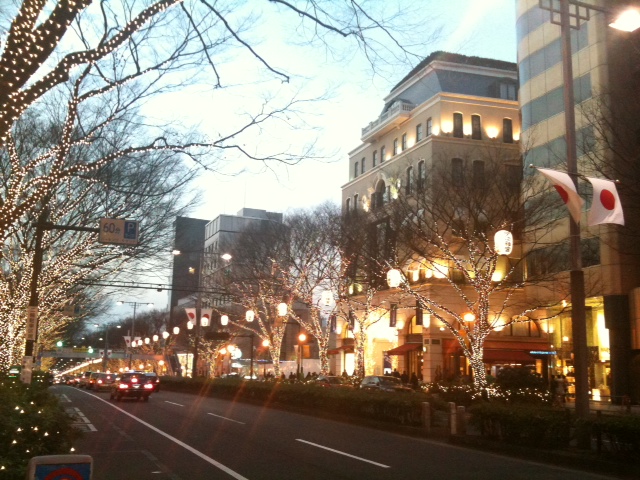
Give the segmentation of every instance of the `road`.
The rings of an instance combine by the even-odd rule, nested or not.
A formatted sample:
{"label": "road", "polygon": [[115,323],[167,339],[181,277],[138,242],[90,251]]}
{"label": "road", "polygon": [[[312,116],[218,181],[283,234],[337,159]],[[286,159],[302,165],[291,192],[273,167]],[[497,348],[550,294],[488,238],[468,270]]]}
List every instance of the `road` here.
{"label": "road", "polygon": [[50,390],[59,396],[65,408],[77,418],[77,423],[86,433],[77,445],[75,453],[92,455],[94,462],[93,480],[151,479],[156,480],[239,479],[291,480],[386,479],[501,479],[590,480],[612,478],[458,447],[437,442],[278,410],[195,395],[161,391],[152,395],[148,403],[131,400],[119,402],[110,401],[108,392],[97,393],[60,384]]}

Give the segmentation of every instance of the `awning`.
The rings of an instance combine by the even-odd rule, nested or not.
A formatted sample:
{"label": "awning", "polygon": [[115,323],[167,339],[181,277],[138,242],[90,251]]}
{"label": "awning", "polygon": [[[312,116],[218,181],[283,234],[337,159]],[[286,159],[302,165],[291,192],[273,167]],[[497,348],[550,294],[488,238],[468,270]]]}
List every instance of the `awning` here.
{"label": "awning", "polygon": [[499,350],[483,350],[483,362],[486,363],[512,362],[519,363],[532,363],[535,358],[531,356],[528,351],[514,350],[508,350],[503,349]]}
{"label": "awning", "polygon": [[401,355],[411,351],[416,351],[422,349],[422,343],[406,343],[386,352],[387,355]]}
{"label": "awning", "polygon": [[327,350],[327,355],[336,355],[342,352],[347,353],[354,353],[354,346],[352,345],[344,345],[333,349]]}

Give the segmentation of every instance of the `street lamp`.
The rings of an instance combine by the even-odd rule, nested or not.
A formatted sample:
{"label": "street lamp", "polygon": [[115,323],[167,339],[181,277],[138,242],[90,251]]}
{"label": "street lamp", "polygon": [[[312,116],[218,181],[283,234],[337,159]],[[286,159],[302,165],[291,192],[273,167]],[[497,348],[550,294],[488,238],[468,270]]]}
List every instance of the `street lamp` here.
{"label": "street lamp", "polygon": [[[539,7],[551,12],[551,23],[559,24],[561,29],[563,76],[563,96],[565,123],[567,171],[577,189],[578,172],[572,62],[571,41],[570,28],[580,29],[580,19],[589,20],[590,10],[608,14],[612,13],[610,9],[596,6],[576,0],[559,0],[559,9],[555,0],[539,0]],[[570,226],[570,284],[572,307],[572,332],[574,348],[575,392],[575,405],[576,415],[580,418],[587,418],[589,413],[588,359],[586,319],[584,273],[582,267],[579,224],[570,214],[569,218]],[[637,12],[631,14],[627,11],[609,26],[630,32],[640,27],[640,17]],[[570,5],[575,7],[574,12],[570,11]],[[582,17],[580,9],[587,14]],[[635,22],[630,22],[629,18],[635,18]],[[555,20],[558,13],[560,20]],[[574,19],[575,25],[571,24]]]}
{"label": "street lamp", "polygon": [[129,354],[129,358],[128,367],[131,371],[132,367],[132,357],[133,353],[131,348],[134,344],[135,340],[135,327],[136,311],[138,306],[146,305],[146,306],[150,307],[154,305],[153,303],[136,302],[132,302],[118,301],[117,304],[120,305],[129,305],[133,306],[132,328],[130,338],[131,347],[128,346]]}
{"label": "street lamp", "polygon": [[302,357],[302,348],[303,344],[307,339],[306,334],[302,333],[301,332],[298,336],[298,359],[297,378],[300,380],[302,377],[303,372]]}

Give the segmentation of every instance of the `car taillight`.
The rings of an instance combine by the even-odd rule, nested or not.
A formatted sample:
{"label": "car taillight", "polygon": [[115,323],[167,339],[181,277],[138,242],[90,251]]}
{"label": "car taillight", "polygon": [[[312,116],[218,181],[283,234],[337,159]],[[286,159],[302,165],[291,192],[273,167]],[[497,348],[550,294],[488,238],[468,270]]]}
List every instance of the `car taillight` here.
{"label": "car taillight", "polygon": [[126,389],[128,388],[127,384],[121,383],[119,386],[120,389]]}
{"label": "car taillight", "polygon": [[153,384],[148,383],[144,385],[144,388],[147,389],[153,389]]}

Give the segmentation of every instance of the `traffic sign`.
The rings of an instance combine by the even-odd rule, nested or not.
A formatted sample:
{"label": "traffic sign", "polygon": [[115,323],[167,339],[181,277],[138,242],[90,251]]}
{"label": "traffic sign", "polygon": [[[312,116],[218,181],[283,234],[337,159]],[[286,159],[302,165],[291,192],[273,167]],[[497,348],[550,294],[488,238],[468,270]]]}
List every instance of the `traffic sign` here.
{"label": "traffic sign", "polygon": [[99,242],[101,243],[127,245],[137,245],[139,242],[139,222],[137,221],[120,219],[100,218],[99,237]]}

